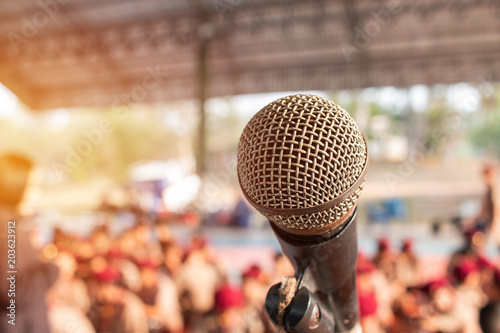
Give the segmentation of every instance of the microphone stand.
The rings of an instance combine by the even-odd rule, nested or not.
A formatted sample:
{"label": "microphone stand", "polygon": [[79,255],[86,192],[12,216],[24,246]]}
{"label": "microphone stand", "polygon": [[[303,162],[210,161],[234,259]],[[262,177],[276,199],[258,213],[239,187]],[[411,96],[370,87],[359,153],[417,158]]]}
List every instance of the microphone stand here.
{"label": "microphone stand", "polygon": [[358,305],[355,280],[355,265],[357,258],[356,208],[348,221],[336,235],[326,239],[320,236],[313,237],[309,236],[304,237],[296,236],[287,233],[270,223],[280,243],[282,250],[291,262],[295,269],[295,277],[285,277],[283,282],[272,286],[268,292],[265,304],[266,310],[273,323],[282,331],[296,333],[314,332],[319,333],[334,332],[361,333],[361,328],[358,322]]}

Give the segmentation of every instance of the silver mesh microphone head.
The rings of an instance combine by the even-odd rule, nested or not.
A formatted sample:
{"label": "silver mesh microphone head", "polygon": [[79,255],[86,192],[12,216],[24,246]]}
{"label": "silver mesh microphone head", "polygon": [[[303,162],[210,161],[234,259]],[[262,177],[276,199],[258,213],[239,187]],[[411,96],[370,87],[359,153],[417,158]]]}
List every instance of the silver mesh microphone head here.
{"label": "silver mesh microphone head", "polygon": [[291,233],[301,235],[329,235],[341,225],[351,216],[363,187],[367,166],[367,147],[365,139],[352,118],[345,110],[328,99],[315,96],[299,94],[285,97],[271,103],[262,109],[249,121],[240,138],[237,157],[237,168],[240,185],[245,196],[251,204],[279,228]]}

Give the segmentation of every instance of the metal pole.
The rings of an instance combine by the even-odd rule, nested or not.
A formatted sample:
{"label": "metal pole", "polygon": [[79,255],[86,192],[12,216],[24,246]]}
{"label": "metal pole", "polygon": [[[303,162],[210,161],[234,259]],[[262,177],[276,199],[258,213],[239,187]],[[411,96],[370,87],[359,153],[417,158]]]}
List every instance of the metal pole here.
{"label": "metal pole", "polygon": [[197,173],[201,176],[205,173],[206,169],[206,119],[205,104],[207,97],[208,82],[207,63],[207,42],[201,42],[198,55],[199,67],[198,77],[199,99],[200,105],[199,112],[200,120],[198,129],[197,148]]}

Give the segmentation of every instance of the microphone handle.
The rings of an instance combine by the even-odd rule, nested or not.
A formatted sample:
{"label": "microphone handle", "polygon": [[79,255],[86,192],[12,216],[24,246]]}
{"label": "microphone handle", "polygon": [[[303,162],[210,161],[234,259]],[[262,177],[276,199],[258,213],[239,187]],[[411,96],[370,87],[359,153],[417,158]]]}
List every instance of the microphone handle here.
{"label": "microphone handle", "polygon": [[[308,332],[314,325],[314,332],[359,332],[358,317],[358,304],[355,277],[355,265],[357,258],[357,245],[356,208],[351,217],[338,233],[327,239],[320,236],[299,237],[286,233],[271,223],[273,229],[284,253],[289,259],[295,269],[295,275],[299,283],[294,298],[286,310],[283,322],[290,332]],[[270,288],[266,300],[266,309],[271,319],[276,325],[280,298],[280,283]],[[319,321],[315,321],[315,317],[320,317]]]}

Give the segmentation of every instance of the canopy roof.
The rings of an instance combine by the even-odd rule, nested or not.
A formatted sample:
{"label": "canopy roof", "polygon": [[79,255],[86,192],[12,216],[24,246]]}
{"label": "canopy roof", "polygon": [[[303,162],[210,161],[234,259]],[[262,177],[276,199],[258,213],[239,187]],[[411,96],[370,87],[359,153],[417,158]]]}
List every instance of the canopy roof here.
{"label": "canopy roof", "polygon": [[[0,80],[29,106],[35,109],[90,105],[105,105],[215,96],[276,91],[311,90],[334,90],[388,85],[403,86],[438,83],[500,81],[500,2],[495,0],[429,0],[344,0],[340,1],[312,0],[84,0],[13,0],[0,2]],[[202,83],[208,83],[205,91]]]}

